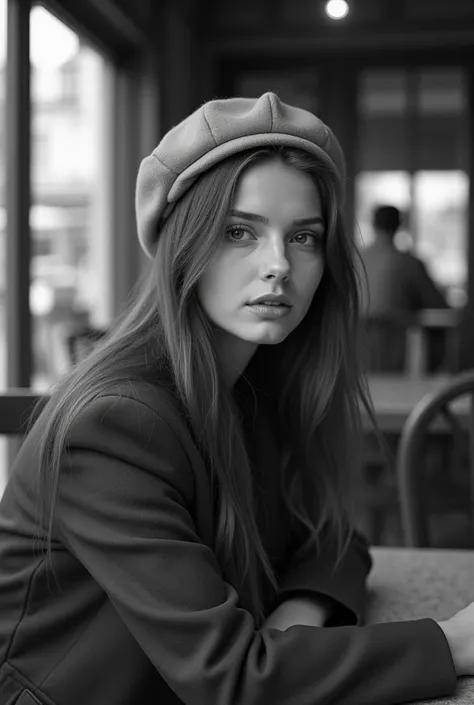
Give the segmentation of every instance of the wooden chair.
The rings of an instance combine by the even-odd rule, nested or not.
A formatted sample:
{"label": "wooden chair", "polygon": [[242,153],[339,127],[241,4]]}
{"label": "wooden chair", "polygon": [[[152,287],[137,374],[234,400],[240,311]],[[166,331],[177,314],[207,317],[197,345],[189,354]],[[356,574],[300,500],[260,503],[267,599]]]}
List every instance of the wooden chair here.
{"label": "wooden chair", "polygon": [[[474,369],[454,376],[439,390],[423,397],[413,409],[403,428],[397,454],[397,477],[403,537],[406,546],[427,547],[433,545],[432,534],[443,527],[438,518],[450,510],[458,520],[464,518],[464,525],[452,534],[439,534],[442,546],[474,548]],[[433,440],[437,438],[443,441],[433,451]]]}

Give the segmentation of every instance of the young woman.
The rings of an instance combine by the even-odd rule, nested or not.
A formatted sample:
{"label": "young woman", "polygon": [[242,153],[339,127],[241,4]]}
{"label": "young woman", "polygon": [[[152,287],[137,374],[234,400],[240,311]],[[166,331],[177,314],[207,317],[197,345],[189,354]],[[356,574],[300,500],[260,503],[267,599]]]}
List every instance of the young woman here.
{"label": "young woman", "polygon": [[169,132],[140,168],[137,186],[137,217],[140,242],[152,262],[132,302],[105,341],[59,384],[23,444],[0,505],[0,698],[1,705],[177,705],[323,705],[381,705],[452,693],[459,673],[474,673],[474,612],[471,606],[441,625],[430,619],[363,626],[366,578],[372,564],[366,541],[354,528],[352,479],[360,402],[367,404],[355,354],[358,302],[354,244],[343,226],[344,159],[334,135],[318,118],[267,93],[259,98],[210,101]]}

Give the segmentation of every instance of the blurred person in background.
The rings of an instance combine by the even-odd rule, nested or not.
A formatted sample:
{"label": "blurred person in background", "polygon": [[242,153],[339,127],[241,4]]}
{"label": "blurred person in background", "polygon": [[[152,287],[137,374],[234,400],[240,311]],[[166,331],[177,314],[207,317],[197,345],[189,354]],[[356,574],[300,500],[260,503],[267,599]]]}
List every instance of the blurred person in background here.
{"label": "blurred person in background", "polygon": [[448,305],[443,295],[431,279],[423,262],[410,252],[401,252],[395,245],[394,238],[402,223],[401,214],[396,207],[389,205],[381,205],[374,210],[372,218],[373,231],[375,237],[374,242],[362,250],[362,256],[368,280],[369,297],[365,297],[363,304],[364,311],[373,315],[383,315],[393,313],[414,313],[425,308],[447,308]]}
{"label": "blurred person in background", "polygon": [[[405,365],[405,347],[406,325],[413,315],[423,309],[442,309],[449,308],[448,303],[429,275],[425,264],[410,252],[402,252],[395,246],[395,237],[402,223],[401,212],[393,205],[381,205],[374,209],[372,222],[375,240],[360,251],[367,279],[361,290],[361,310],[363,315],[369,322],[368,332],[371,346],[372,363],[386,371],[402,371]],[[444,357],[445,341],[444,331],[432,330],[428,332],[428,370],[431,371],[440,365]]]}

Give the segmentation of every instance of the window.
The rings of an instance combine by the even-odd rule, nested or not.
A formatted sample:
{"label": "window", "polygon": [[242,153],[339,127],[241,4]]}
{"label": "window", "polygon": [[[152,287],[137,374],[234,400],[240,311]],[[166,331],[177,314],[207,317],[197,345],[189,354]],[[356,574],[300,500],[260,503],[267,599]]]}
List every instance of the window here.
{"label": "window", "polygon": [[366,71],[360,76],[358,90],[358,107],[360,130],[358,165],[355,188],[356,209],[356,238],[367,245],[372,237],[370,218],[373,207],[382,203],[394,205],[404,211],[406,227],[397,238],[399,248],[412,248],[425,262],[431,274],[445,292],[452,305],[464,305],[466,296],[467,270],[466,266],[468,193],[469,189],[467,157],[468,153],[468,133],[467,80],[464,70],[456,67],[419,67],[415,69],[382,70],[376,69]]}
{"label": "window", "polygon": [[464,305],[466,300],[465,287],[467,280],[466,232],[467,228],[466,219],[469,186],[467,174],[461,170],[432,171],[425,170],[416,172],[413,181],[414,202],[417,204],[414,215],[415,228],[417,235],[417,251],[424,260],[429,263],[432,275],[449,294],[452,305]]}
{"label": "window", "polygon": [[[409,210],[410,204],[410,174],[406,171],[398,170],[384,171],[362,171],[356,177],[356,239],[360,245],[366,246],[372,242],[373,236],[371,225],[371,214],[376,205],[385,204],[393,205],[406,214]],[[396,245],[402,250],[410,249],[414,246],[412,238],[404,223],[396,237]]]}
{"label": "window", "polygon": [[[5,386],[32,386],[37,392],[48,388],[71,364],[67,335],[86,325],[104,329],[125,300],[139,273],[138,243],[129,237],[134,211],[135,166],[157,139],[158,103],[155,99],[156,77],[150,70],[143,79],[144,64],[136,61],[144,49],[140,38],[112,20],[105,28],[102,10],[91,8],[85,15],[71,8],[70,21],[86,27],[87,38],[47,10],[55,7],[60,14],[62,3],[26,3],[21,0],[0,0],[0,383]],[[19,440],[0,438],[0,496],[17,449]],[[10,182],[9,201],[5,199],[5,146],[16,169]],[[11,89],[11,121],[5,129],[5,92]],[[6,76],[5,61],[8,31],[14,59]],[[5,274],[12,274],[7,300],[5,294]],[[147,120],[141,120],[147,107]],[[11,21],[6,22],[7,7]]]}
{"label": "window", "polygon": [[30,14],[32,121],[32,205],[30,215],[32,245],[30,305],[33,322],[34,365],[32,386],[40,390],[45,389],[70,367],[67,337],[82,326],[105,327],[109,324],[111,287],[107,263],[107,250],[109,238],[107,215],[107,188],[104,166],[107,161],[104,117],[107,73],[107,61],[74,32],[41,6],[35,6]]}

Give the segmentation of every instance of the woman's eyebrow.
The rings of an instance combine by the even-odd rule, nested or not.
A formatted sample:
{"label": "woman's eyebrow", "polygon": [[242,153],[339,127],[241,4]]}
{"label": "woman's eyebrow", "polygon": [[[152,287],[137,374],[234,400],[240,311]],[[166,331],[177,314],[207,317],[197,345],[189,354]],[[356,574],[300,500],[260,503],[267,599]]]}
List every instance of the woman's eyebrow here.
{"label": "woman's eyebrow", "polygon": [[[232,216],[241,218],[252,221],[260,222],[266,224],[270,221],[264,216],[248,212],[237,210],[232,210],[230,214]],[[293,221],[293,225],[324,224],[324,219],[320,216],[314,216],[310,217]]]}

